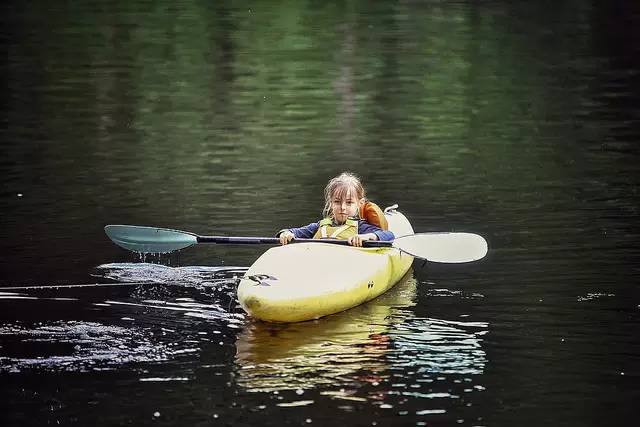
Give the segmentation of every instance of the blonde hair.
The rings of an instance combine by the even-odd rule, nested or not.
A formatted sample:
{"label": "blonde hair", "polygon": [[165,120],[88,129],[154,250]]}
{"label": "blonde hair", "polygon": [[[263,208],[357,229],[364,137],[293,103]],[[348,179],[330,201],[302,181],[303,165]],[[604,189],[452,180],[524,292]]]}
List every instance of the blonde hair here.
{"label": "blonde hair", "polygon": [[332,199],[335,197],[342,199],[346,198],[350,191],[351,191],[358,200],[365,198],[365,190],[359,178],[355,175],[349,172],[344,172],[330,180],[325,188],[324,193],[325,204],[323,212],[323,218],[332,217]]}

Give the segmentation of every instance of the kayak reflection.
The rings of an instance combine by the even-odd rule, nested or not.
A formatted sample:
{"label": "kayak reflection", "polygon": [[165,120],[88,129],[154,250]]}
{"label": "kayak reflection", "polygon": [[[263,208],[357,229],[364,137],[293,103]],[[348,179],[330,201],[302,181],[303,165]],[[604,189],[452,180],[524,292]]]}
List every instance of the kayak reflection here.
{"label": "kayak reflection", "polygon": [[240,386],[250,391],[264,391],[310,389],[321,385],[342,384],[352,381],[375,381],[387,371],[386,354],[390,348],[389,330],[393,325],[402,323],[413,314],[408,308],[415,305],[416,283],[411,270],[393,288],[376,299],[347,311],[314,321],[288,324],[272,324],[252,321],[238,337],[236,344],[237,380]]}

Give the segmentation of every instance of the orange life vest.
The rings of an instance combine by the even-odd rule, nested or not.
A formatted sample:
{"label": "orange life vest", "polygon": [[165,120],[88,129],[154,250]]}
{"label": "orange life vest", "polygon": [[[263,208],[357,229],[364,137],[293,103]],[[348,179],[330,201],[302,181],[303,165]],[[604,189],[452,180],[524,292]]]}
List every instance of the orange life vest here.
{"label": "orange life vest", "polygon": [[378,227],[383,230],[388,230],[388,223],[386,218],[383,212],[379,206],[372,202],[366,201],[360,208],[359,213],[359,217],[369,223]]}

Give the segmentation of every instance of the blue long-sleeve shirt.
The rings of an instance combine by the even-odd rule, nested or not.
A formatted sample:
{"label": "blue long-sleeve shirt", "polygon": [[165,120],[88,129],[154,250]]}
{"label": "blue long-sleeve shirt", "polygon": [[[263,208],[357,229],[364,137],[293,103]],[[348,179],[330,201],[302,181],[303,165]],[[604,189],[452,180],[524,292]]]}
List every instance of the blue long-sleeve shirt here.
{"label": "blue long-sleeve shirt", "polygon": [[[380,241],[392,241],[395,237],[393,232],[386,230],[384,230],[363,220],[358,220],[358,234],[364,234],[371,233],[375,234]],[[278,237],[282,231],[287,230],[291,231],[296,238],[312,238],[319,229],[319,222],[311,223],[306,226],[281,230],[277,233]]]}

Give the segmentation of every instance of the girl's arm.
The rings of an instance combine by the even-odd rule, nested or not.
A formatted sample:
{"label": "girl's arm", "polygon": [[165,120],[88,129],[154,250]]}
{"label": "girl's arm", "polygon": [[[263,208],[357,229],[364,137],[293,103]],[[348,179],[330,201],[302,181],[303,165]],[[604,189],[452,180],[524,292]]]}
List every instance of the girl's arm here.
{"label": "girl's arm", "polygon": [[312,238],[317,231],[319,227],[319,223],[311,223],[306,226],[294,228],[284,229],[280,230],[276,235],[276,237],[279,237],[281,233],[285,231],[289,231],[293,234],[295,238]]}
{"label": "girl's arm", "polygon": [[[387,230],[383,230],[376,226],[368,223],[364,221],[360,221],[358,229],[358,235],[372,234],[371,238],[366,240],[371,240],[390,241],[394,240],[395,236],[393,232]],[[375,236],[375,239],[372,237]]]}

